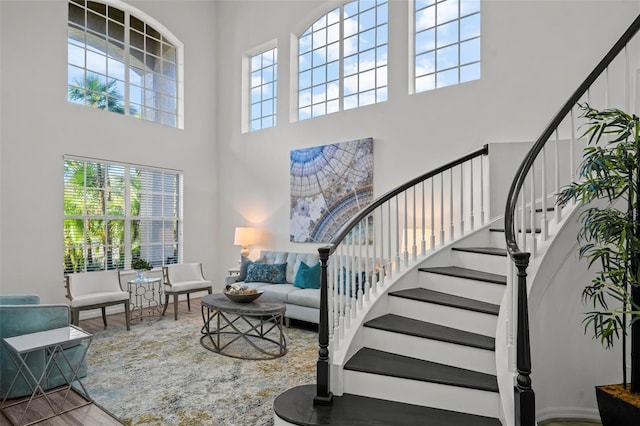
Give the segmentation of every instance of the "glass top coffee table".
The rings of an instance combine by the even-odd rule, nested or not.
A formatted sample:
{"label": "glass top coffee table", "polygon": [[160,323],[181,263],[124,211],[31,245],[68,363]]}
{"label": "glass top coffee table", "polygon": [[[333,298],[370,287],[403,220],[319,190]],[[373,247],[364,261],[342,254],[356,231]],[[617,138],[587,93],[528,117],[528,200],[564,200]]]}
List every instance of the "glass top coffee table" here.
{"label": "glass top coffee table", "polygon": [[202,345],[207,349],[220,354],[236,358],[255,360],[273,359],[285,355],[287,351],[286,339],[283,330],[283,321],[286,308],[283,302],[267,298],[263,296],[249,303],[237,303],[230,300],[223,294],[213,294],[202,297],[201,302],[202,317],[204,324],[201,331],[203,335],[200,339]]}

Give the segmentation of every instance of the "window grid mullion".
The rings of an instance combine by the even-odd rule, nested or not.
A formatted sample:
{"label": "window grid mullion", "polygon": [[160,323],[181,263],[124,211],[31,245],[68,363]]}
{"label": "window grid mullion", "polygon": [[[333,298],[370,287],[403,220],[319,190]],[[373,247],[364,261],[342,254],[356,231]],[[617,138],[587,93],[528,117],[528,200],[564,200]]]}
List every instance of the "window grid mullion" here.
{"label": "window grid mullion", "polygon": [[344,4],[343,4],[340,11],[339,30],[339,69],[338,106],[338,111],[343,111],[344,109],[344,54],[344,27],[345,17]]}
{"label": "window grid mullion", "polygon": [[130,117],[130,103],[131,99],[130,94],[130,19],[129,17],[130,15],[128,11],[124,11],[124,41],[125,45],[124,54],[124,61],[125,71],[124,75],[125,81],[124,83],[125,87],[125,115]]}
{"label": "window grid mullion", "polygon": [[132,219],[131,210],[131,179],[130,177],[131,171],[129,166],[125,166],[125,171],[124,175],[125,183],[124,206],[124,265],[131,265],[132,260],[131,249],[132,245],[131,232],[131,223]]}

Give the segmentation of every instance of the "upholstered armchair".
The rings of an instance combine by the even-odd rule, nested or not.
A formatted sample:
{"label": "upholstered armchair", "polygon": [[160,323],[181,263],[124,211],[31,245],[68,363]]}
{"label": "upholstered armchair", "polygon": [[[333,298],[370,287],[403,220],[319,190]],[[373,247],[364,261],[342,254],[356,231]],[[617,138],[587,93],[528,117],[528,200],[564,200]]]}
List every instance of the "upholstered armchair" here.
{"label": "upholstered armchair", "polygon": [[[40,297],[36,295],[6,295],[0,297],[0,339],[69,326],[70,322],[70,309],[68,305],[40,304]],[[17,372],[15,364],[10,359],[4,344],[0,344],[0,402],[5,395],[8,399],[31,395],[31,389],[24,377],[19,376],[9,395],[6,394]],[[51,389],[66,383],[63,374],[70,378],[73,373],[66,366],[66,362],[59,362],[60,369],[53,368],[44,390]],[[36,377],[41,375],[45,367],[45,357],[44,350],[29,353],[27,363]],[[87,343],[81,343],[76,345],[68,346],[64,349],[64,355],[68,357],[73,365],[77,365],[84,353]],[[87,375],[87,363],[85,357],[78,371],[80,378]],[[31,386],[35,385],[32,381]]]}
{"label": "upholstered armchair", "polygon": [[130,296],[128,292],[122,290],[120,286],[120,280],[118,271],[114,270],[108,270],[106,271],[99,271],[70,274],[65,277],[65,285],[72,315],[72,324],[77,325],[79,321],[79,312],[83,310],[101,309],[104,327],[107,328],[106,309],[107,306],[124,304],[126,327],[130,331]]}
{"label": "upholstered armchair", "polygon": [[162,314],[164,317],[169,301],[169,297],[173,295],[174,315],[174,319],[178,320],[178,296],[181,294],[186,294],[187,298],[188,309],[190,310],[190,293],[202,291],[207,291],[210,295],[212,292],[212,283],[204,278],[201,263],[185,263],[181,264],[172,264],[163,267],[165,302]]}

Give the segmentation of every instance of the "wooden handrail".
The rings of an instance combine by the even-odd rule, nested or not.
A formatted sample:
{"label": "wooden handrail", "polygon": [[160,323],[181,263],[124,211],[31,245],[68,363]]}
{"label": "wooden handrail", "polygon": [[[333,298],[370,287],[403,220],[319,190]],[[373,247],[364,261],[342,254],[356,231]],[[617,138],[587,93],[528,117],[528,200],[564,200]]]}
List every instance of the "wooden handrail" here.
{"label": "wooden handrail", "polygon": [[417,177],[377,198],[368,206],[362,210],[347,223],[343,228],[343,230],[334,237],[327,247],[329,248],[329,255],[332,255],[338,245],[349,233],[357,224],[373,212],[377,208],[393,198],[420,183],[468,161],[480,156],[488,154],[488,145],[484,145],[481,149],[475,151],[424,174]]}

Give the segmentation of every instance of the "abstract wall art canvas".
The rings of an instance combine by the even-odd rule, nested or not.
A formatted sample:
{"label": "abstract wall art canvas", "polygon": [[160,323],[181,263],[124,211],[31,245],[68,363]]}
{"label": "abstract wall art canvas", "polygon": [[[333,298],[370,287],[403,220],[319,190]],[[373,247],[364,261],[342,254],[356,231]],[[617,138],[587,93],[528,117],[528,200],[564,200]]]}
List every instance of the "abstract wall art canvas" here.
{"label": "abstract wall art canvas", "polygon": [[328,243],[354,215],[373,201],[373,138],[368,138],[297,150],[292,150],[290,154],[291,203],[290,216],[290,242],[303,242]]}

